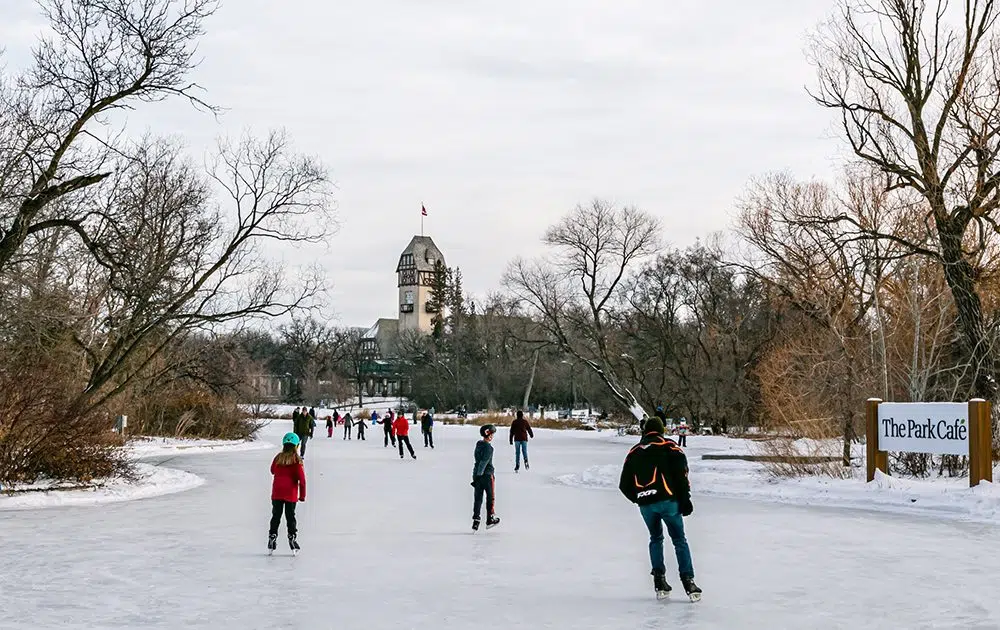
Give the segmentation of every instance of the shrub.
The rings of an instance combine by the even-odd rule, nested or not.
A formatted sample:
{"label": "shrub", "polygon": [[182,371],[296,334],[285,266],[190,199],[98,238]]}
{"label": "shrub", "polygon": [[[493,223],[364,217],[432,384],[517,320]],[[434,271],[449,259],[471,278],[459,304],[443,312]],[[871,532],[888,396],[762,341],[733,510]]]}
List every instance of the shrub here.
{"label": "shrub", "polygon": [[129,476],[131,468],[120,446],[122,441],[112,430],[113,420],[103,412],[77,413],[70,411],[80,386],[63,364],[23,362],[16,374],[0,370],[0,484],[8,488],[45,479],[75,481],[85,483],[100,477]]}
{"label": "shrub", "polygon": [[235,402],[193,383],[175,382],[169,386],[133,399],[120,405],[121,411],[129,416],[129,433],[142,435],[174,437],[190,437],[233,440],[249,440],[254,438],[264,422],[241,410]]}

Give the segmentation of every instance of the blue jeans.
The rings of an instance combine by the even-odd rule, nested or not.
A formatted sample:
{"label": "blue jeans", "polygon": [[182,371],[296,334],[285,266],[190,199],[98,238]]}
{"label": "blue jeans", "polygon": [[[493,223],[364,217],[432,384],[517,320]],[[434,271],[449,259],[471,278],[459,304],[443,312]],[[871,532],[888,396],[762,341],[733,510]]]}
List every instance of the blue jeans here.
{"label": "blue jeans", "polygon": [[654,504],[639,506],[640,512],[650,534],[649,552],[653,572],[665,572],[663,543],[664,539],[662,524],[666,523],[668,532],[673,544],[681,577],[694,577],[694,571],[689,547],[684,532],[683,521],[678,504],[675,500],[665,500]]}
{"label": "blue jeans", "polygon": [[528,449],[527,451],[528,441],[514,441],[515,451],[515,464],[516,468],[520,468],[521,457],[523,451],[523,457],[526,464],[528,463]]}

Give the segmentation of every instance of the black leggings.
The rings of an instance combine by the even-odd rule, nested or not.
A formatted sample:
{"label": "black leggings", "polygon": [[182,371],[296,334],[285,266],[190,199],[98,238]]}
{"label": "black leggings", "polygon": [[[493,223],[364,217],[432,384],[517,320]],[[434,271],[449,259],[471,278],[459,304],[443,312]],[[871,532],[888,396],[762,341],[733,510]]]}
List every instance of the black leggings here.
{"label": "black leggings", "polygon": [[285,516],[288,535],[291,536],[295,535],[297,531],[297,524],[295,512],[296,507],[296,503],[279,500],[272,500],[272,515],[270,525],[269,535],[273,536],[277,535],[283,511]]}
{"label": "black leggings", "polygon": [[484,493],[486,498],[486,504],[487,517],[492,517],[495,513],[495,480],[493,475],[481,475],[473,478],[473,485],[475,489],[474,500],[474,520],[479,520],[483,501]]}
{"label": "black leggings", "polygon": [[400,458],[404,457],[404,442],[412,458],[416,456],[413,448],[408,438],[408,435],[404,436],[397,436],[397,441],[399,450]]}
{"label": "black leggings", "polygon": [[343,439],[352,439],[352,426],[348,425],[345,424],[344,431],[344,435]]}
{"label": "black leggings", "polygon": [[384,429],[384,447],[388,447],[390,440],[395,448],[396,445],[396,439],[394,433],[389,429]]}
{"label": "black leggings", "polygon": [[427,431],[423,433],[424,439],[424,446],[433,448],[433,437],[431,431]]}

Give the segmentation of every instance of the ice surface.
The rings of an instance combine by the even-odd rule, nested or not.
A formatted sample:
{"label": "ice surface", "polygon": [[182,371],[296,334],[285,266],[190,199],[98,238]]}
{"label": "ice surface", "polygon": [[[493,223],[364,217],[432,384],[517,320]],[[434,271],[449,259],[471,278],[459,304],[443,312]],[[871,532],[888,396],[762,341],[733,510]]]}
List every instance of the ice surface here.
{"label": "ice surface", "polygon": [[[204,478],[207,483],[187,492],[139,501],[88,507],[0,513],[0,628],[139,628],[340,629],[347,630],[565,628],[570,630],[645,628],[995,628],[1000,626],[1000,605],[992,580],[1000,571],[996,526],[925,517],[766,503],[700,495],[698,473],[693,473],[695,514],[686,521],[703,602],[655,601],[648,572],[647,535],[636,510],[613,490],[569,486],[556,479],[597,467],[618,465],[627,446],[602,434],[538,431],[530,446],[532,470],[513,475],[513,452],[502,430],[496,445],[498,511],[504,522],[494,530],[470,534],[472,489],[469,484],[476,427],[436,427],[436,450],[423,449],[418,431],[411,434],[419,460],[401,459],[371,431],[367,443],[318,437],[308,445],[309,500],[299,510],[301,555],[291,558],[282,533],[277,556],[266,557],[271,451],[180,455],[163,464]],[[275,443],[291,423],[284,421],[267,428],[263,439]],[[678,587],[674,561],[668,557],[668,581]]]}

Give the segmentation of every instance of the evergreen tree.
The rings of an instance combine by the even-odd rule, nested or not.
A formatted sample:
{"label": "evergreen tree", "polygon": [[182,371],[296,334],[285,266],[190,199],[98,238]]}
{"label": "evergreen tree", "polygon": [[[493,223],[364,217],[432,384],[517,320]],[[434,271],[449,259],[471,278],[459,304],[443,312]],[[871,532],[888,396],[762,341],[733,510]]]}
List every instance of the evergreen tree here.
{"label": "evergreen tree", "polygon": [[433,313],[432,326],[432,337],[436,340],[441,340],[445,331],[445,309],[449,302],[450,270],[438,259],[435,264],[431,287],[431,294],[427,303],[432,309]]}
{"label": "evergreen tree", "polygon": [[452,332],[457,332],[468,313],[466,307],[462,282],[462,273],[459,267],[449,271],[450,275],[450,284],[448,294],[449,326]]}

